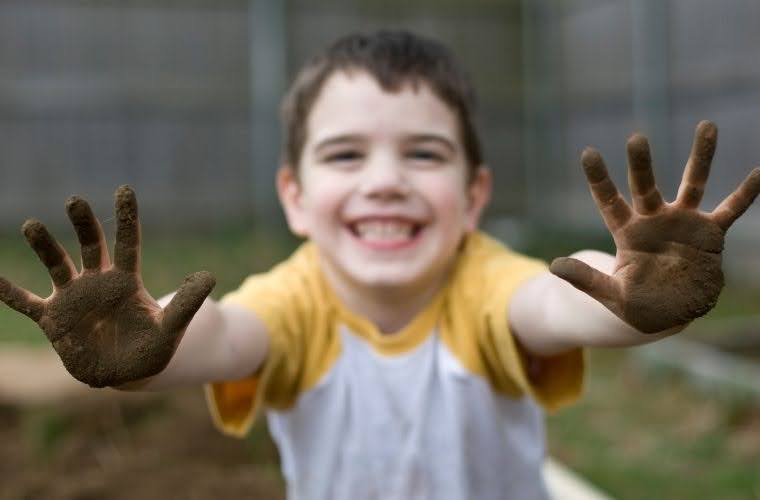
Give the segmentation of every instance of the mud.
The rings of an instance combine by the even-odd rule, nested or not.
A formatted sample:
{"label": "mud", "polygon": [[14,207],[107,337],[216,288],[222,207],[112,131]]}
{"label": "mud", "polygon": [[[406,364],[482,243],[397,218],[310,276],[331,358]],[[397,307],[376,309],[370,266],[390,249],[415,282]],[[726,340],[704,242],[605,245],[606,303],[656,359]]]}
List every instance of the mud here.
{"label": "mud", "polygon": [[760,167],[756,167],[745,179],[735,191],[722,202],[713,212],[713,220],[725,231],[750,207],[760,192]]}
{"label": "mud", "polygon": [[682,180],[677,197],[678,202],[683,206],[695,208],[700,204],[710,171],[710,166],[716,149],[718,133],[717,128],[714,124],[708,121],[701,121],[696,128],[691,152]]}
{"label": "mud", "polygon": [[34,296],[27,291],[20,288],[7,281],[6,279],[0,277],[0,299],[10,307],[18,312],[27,316],[37,323],[44,312],[44,305],[39,297]]}
{"label": "mud", "polygon": [[77,379],[93,387],[117,386],[155,375],[165,368],[175,351],[184,329],[214,285],[214,278],[208,273],[200,272],[188,277],[173,300],[162,313],[159,307],[143,288],[135,275],[115,269],[107,272],[82,276],[74,280],[51,301],[39,323],[52,343],[68,371]]}
{"label": "mud", "polygon": [[593,196],[617,247],[616,266],[613,277],[607,276],[574,259],[561,258],[552,263],[551,271],[599,301],[624,321],[645,333],[655,333],[686,324],[710,311],[716,303],[724,284],[721,262],[725,233],[733,222],[750,206],[760,191],[760,169],[755,169],[735,191],[710,214],[698,210],[709,174],[717,142],[717,128],[710,121],[703,121],[697,126],[691,151],[675,203],[665,203],[656,186],[648,140],[643,135],[635,134],[627,141],[628,177],[633,207],[629,206],[610,178],[601,156],[593,148],[587,148],[582,154],[582,163]]}
{"label": "mud", "polygon": [[116,240],[114,247],[114,265],[126,271],[139,272],[140,256],[140,229],[136,197],[134,192],[127,184],[118,188],[115,193],[115,210],[117,222]]}
{"label": "mud", "polygon": [[627,141],[627,149],[629,166],[628,171],[629,181],[634,209],[638,212],[644,214],[652,213],[662,206],[663,200],[657,188],[651,165],[652,163],[649,145],[647,138],[640,134],[635,134]]}
{"label": "mud", "polygon": [[80,243],[83,268],[87,270],[95,270],[100,269],[106,263],[105,244],[102,228],[93,213],[88,203],[80,197],[72,196],[66,203],[66,210],[77,234],[78,239]]}
{"label": "mud", "polygon": [[55,285],[61,286],[67,283],[73,277],[73,267],[64,249],[52,236],[44,225],[40,222],[34,219],[30,219],[25,222],[22,227],[22,231],[28,242],[48,270]]}
{"label": "mud", "polygon": [[67,201],[66,208],[83,249],[82,258],[86,273],[77,274],[69,257],[41,223],[31,220],[24,224],[23,230],[30,244],[49,271],[55,285],[54,293],[42,304],[27,293],[4,280],[0,280],[0,297],[13,308],[37,321],[72,376],[93,387],[119,386],[155,375],[165,368],[175,351],[185,328],[215,285],[214,277],[209,272],[197,272],[187,277],[175,296],[163,311],[144,288],[139,274],[140,232],[135,193],[127,186],[121,186],[115,193],[117,231],[114,253],[114,266],[102,267],[107,257],[102,229],[86,201],[76,196]]}

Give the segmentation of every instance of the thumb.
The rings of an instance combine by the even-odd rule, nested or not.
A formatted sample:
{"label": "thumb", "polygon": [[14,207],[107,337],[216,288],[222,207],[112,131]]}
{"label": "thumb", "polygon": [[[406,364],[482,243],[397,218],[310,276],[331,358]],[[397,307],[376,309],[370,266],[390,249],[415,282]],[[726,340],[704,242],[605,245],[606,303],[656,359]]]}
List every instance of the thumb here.
{"label": "thumb", "polygon": [[612,277],[592,267],[580,260],[568,257],[556,258],[551,264],[549,272],[566,281],[579,290],[585,293],[604,305],[614,313],[617,309],[616,305],[619,297],[617,284]]}
{"label": "thumb", "polygon": [[161,325],[161,331],[165,334],[182,330],[187,327],[189,323],[215,285],[215,279],[211,273],[204,271],[200,271],[187,276],[175,295],[167,305],[164,310]]}

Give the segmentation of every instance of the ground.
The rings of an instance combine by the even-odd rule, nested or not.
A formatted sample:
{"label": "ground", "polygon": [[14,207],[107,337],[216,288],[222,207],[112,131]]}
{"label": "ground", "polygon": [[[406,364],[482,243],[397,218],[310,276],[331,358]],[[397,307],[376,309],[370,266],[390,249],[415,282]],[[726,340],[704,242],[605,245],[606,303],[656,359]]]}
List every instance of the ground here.
{"label": "ground", "polygon": [[[276,449],[260,424],[245,441],[223,436],[213,428],[199,387],[169,393],[124,395],[119,393],[97,398],[67,396],[51,402],[0,403],[0,500],[81,500],[241,498],[284,499],[284,488],[278,469]],[[620,353],[593,353],[589,358],[589,378],[585,395],[580,403],[548,419],[550,453],[618,500],[687,498],[691,499],[760,500],[760,478],[756,475],[760,458],[760,408],[750,402],[732,401],[693,391],[683,379],[647,375]]]}
{"label": "ground", "polygon": [[276,449],[260,428],[250,440],[241,440],[224,437],[212,427],[200,389],[193,389],[145,397],[86,401],[25,409],[6,405],[0,407],[0,499],[90,500],[153,499],[180,498],[184,499],[243,498],[284,499],[284,490],[276,464]]}

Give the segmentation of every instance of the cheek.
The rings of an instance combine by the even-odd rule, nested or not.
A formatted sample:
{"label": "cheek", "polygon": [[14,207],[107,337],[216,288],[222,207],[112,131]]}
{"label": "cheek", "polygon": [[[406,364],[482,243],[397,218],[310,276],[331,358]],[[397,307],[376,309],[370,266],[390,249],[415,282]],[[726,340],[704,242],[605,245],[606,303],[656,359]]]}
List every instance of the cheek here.
{"label": "cheek", "polygon": [[348,189],[348,183],[343,179],[333,178],[334,176],[323,175],[311,179],[307,189],[304,193],[304,209],[312,227],[324,227],[334,222],[339,216],[341,207],[347,195]]}
{"label": "cheek", "polygon": [[427,179],[419,184],[425,193],[425,197],[433,206],[438,216],[450,221],[464,219],[468,204],[466,191],[463,186],[463,181],[459,177],[447,176],[440,176]]}

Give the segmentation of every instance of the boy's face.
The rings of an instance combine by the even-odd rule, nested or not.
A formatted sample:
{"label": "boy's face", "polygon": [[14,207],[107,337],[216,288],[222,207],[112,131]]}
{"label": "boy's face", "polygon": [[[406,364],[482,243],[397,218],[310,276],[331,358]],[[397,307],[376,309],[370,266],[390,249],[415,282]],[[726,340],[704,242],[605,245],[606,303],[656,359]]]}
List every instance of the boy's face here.
{"label": "boy's face", "polygon": [[308,117],[307,135],[297,174],[290,168],[282,169],[277,183],[291,230],[315,242],[328,275],[353,289],[420,291],[443,282],[463,235],[475,229],[481,212],[490,195],[490,178],[487,169],[480,169],[468,185],[466,160],[455,113],[423,83],[415,90],[408,84],[395,94],[384,91],[370,74],[357,71],[351,74],[337,72],[328,78]]}

